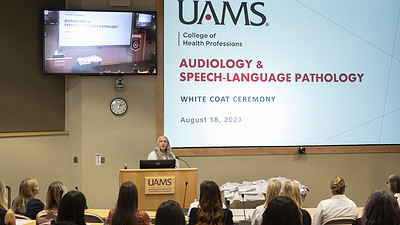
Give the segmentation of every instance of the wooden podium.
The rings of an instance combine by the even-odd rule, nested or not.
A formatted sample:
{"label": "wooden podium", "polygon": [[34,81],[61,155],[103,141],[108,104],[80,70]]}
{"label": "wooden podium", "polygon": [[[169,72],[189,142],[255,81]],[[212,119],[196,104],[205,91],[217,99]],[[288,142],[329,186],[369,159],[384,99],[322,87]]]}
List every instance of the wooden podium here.
{"label": "wooden podium", "polygon": [[[190,204],[197,198],[197,186],[198,168],[184,168],[182,169],[120,169],[120,185],[126,181],[131,181],[136,184],[138,191],[139,204],[138,207],[143,210],[156,211],[159,205],[166,200],[175,200],[180,204],[182,208],[188,208]],[[187,182],[186,196],[185,205],[183,205],[186,183]]]}

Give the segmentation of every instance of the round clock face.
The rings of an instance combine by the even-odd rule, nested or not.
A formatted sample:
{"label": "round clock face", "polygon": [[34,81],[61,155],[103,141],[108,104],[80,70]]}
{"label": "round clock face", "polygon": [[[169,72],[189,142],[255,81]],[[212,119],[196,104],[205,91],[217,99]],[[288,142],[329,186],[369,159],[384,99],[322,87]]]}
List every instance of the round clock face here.
{"label": "round clock face", "polygon": [[110,104],[110,109],[113,114],[117,115],[121,115],[125,114],[128,108],[127,102],[122,98],[116,98],[112,100]]}

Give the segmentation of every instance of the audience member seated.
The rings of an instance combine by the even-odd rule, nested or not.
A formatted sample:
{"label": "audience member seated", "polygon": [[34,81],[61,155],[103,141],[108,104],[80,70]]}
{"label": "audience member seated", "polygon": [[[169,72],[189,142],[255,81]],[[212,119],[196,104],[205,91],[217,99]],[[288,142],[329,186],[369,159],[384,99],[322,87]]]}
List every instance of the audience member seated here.
{"label": "audience member seated", "polygon": [[256,207],[255,210],[252,215],[252,220],[251,224],[254,225],[259,225],[262,217],[262,215],[267,207],[269,202],[276,197],[279,196],[280,191],[282,184],[279,180],[272,179],[274,180],[270,180],[267,186],[266,195],[266,199],[264,204]]}
{"label": "audience member seated", "polygon": [[311,225],[311,217],[309,213],[305,210],[301,208],[302,206],[302,201],[299,187],[297,183],[293,181],[285,181],[282,185],[281,190],[279,195],[282,196],[287,196],[291,198],[296,204],[301,214],[302,221],[302,225]]}
{"label": "audience member seated", "polygon": [[36,217],[36,225],[50,225],[53,220],[56,221],[57,217],[57,214],[60,203],[63,193],[65,193],[65,187],[61,181],[55,181],[50,184],[47,190],[46,196],[46,200],[45,209],[39,212]]}
{"label": "audience member seated", "polygon": [[215,182],[211,181],[204,181],[201,186],[200,191],[199,208],[195,208],[191,209],[190,214],[189,221],[189,225],[201,225],[218,224],[233,225],[233,215],[230,209],[222,209],[222,205],[221,194],[220,190],[218,186]]}
{"label": "audience member seated", "polygon": [[391,192],[393,193],[396,198],[399,205],[400,207],[400,174],[394,174],[390,176],[387,183]]}
{"label": "audience member seated", "polygon": [[14,213],[12,210],[7,210],[7,204],[8,202],[6,196],[6,189],[5,185],[3,181],[0,181],[0,224],[3,225],[16,225],[16,221]]}
{"label": "audience member seated", "polygon": [[345,195],[346,189],[346,185],[344,179],[340,177],[335,177],[331,180],[330,187],[331,191],[333,195],[330,199],[322,200],[318,205],[313,217],[312,225],[321,225],[327,220],[332,218],[343,217],[351,217],[356,219],[358,215],[357,207],[355,203],[347,197]]}
{"label": "audience member seated", "polygon": [[71,222],[76,224],[77,225],[85,225],[84,211],[87,209],[86,199],[83,193],[80,192],[75,190],[74,190],[67,192],[62,198],[59,205],[57,219],[57,223],[62,222]]}
{"label": "audience member seated", "polygon": [[116,207],[110,210],[105,222],[109,225],[115,224],[116,225],[150,225],[151,219],[145,211],[141,210],[138,211],[138,193],[136,185],[130,181],[125,181],[121,186],[119,192],[118,199],[116,203]]}
{"label": "audience member seated", "polygon": [[[200,207],[199,206],[199,202],[196,198],[195,201],[190,204],[187,215],[188,219],[190,219],[190,213],[191,209],[196,208]],[[203,184],[209,181],[203,181],[200,185],[200,191],[201,189]],[[226,203],[222,203],[222,207],[223,209],[227,208],[225,204]]]}
{"label": "audience member seated", "polygon": [[23,215],[28,217],[34,220],[35,219],[37,214],[44,209],[44,205],[41,201],[41,200],[34,198],[40,191],[40,187],[36,179],[34,178],[28,178],[24,180],[20,183],[19,190],[19,194],[17,197],[13,202],[12,210],[17,214]]}
{"label": "audience member seated", "polygon": [[181,206],[180,208],[180,204],[173,200],[169,200],[160,204],[160,205],[157,210],[155,220],[155,225],[185,225],[186,221]]}
{"label": "audience member seated", "polygon": [[278,196],[270,201],[262,216],[260,225],[301,225],[301,213],[298,208],[297,204],[288,196]]}
{"label": "audience member seated", "polygon": [[372,193],[369,197],[364,207],[363,216],[354,221],[353,225],[400,225],[400,208],[393,194],[387,191],[383,190],[377,190]]}

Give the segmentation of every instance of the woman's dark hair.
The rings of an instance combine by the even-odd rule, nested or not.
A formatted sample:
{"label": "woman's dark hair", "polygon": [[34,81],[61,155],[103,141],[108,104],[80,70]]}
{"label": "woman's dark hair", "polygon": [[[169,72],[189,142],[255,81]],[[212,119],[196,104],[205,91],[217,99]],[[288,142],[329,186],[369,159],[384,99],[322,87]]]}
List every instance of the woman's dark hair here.
{"label": "woman's dark hair", "polygon": [[160,205],[157,210],[155,220],[155,225],[185,225],[186,221],[181,207],[176,201],[172,200],[168,200],[160,204]]}
{"label": "woman's dark hair", "polygon": [[299,210],[296,204],[290,197],[286,196],[278,196],[270,201],[262,216],[262,221],[261,225],[278,225],[276,224],[285,225],[302,225],[301,219],[301,215]]}
{"label": "woman's dark hair", "polygon": [[66,221],[72,222],[78,225],[85,225],[84,212],[86,208],[87,210],[86,199],[84,195],[84,194],[78,191],[73,190],[68,192],[67,192],[61,200],[58,210],[57,222]]}
{"label": "woman's dark hair", "polygon": [[363,215],[361,219],[361,225],[400,225],[400,210],[399,205],[396,199],[393,194],[387,191],[383,190],[377,190],[372,193],[369,197],[364,208]]}
{"label": "woman's dark hair", "polygon": [[116,203],[116,208],[113,214],[112,219],[112,223],[110,224],[117,225],[136,225],[136,220],[138,208],[138,193],[136,185],[130,181],[125,181],[121,186],[119,192],[118,199]]}
{"label": "woman's dark hair", "polygon": [[216,183],[212,181],[203,181],[200,186],[200,196],[199,205],[200,207],[197,216],[197,221],[198,221],[197,225],[202,225],[208,224],[219,225],[223,224],[223,215],[221,195],[220,189]]}

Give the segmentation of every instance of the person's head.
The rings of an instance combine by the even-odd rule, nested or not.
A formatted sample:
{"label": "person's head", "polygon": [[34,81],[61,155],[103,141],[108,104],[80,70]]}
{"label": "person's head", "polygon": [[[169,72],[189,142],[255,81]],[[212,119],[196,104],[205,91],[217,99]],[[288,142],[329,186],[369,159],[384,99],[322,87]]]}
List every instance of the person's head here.
{"label": "person's head", "polygon": [[217,184],[216,183],[212,181],[206,180],[201,183],[200,188],[200,195],[199,204],[201,208],[206,209],[211,209],[215,207],[216,206],[220,206],[222,207],[221,193],[219,188]]}
{"label": "person's head", "polygon": [[361,224],[366,225],[378,225],[382,224],[387,225],[400,225],[400,210],[399,205],[396,199],[393,194],[387,191],[383,190],[377,190],[372,193],[369,197],[365,205],[363,215],[361,220]]}
{"label": "person's head", "polygon": [[138,208],[138,193],[136,185],[133,182],[129,181],[125,181],[120,187],[119,192],[118,199],[116,203],[116,208],[112,218],[112,224],[117,224],[124,225],[135,224]]}
{"label": "person's head", "polygon": [[155,225],[185,225],[186,223],[184,215],[182,209],[179,204],[179,203],[173,200],[169,200],[162,203],[161,203],[157,210],[155,220]]}
{"label": "person's head", "polygon": [[302,205],[302,201],[299,187],[297,183],[293,181],[285,181],[282,185],[279,196],[287,196],[291,198],[296,204],[298,207],[298,209],[300,209]]}
{"label": "person's head", "polygon": [[51,209],[58,209],[62,196],[65,192],[65,187],[61,181],[53,181],[49,186],[46,193],[46,203],[45,208],[46,210]]}
{"label": "person's head", "polygon": [[34,178],[28,178],[24,180],[23,180],[20,185],[19,188],[19,194],[28,198],[32,198],[38,194],[39,194],[40,190],[40,187],[36,179]]}
{"label": "person's head", "polygon": [[171,149],[170,144],[168,138],[164,136],[160,136],[157,141],[156,145],[156,149],[157,148],[162,151],[164,152],[169,150]]}
{"label": "person's head", "polygon": [[221,194],[220,190],[218,186],[215,182],[206,180],[202,182],[200,186],[199,211],[197,215],[197,219],[200,224],[222,224],[222,219],[223,215],[222,206]]}
{"label": "person's head", "polygon": [[170,143],[167,137],[163,136],[160,136],[157,141],[155,147],[155,152],[158,160],[164,159],[164,155],[161,153],[165,153],[166,158],[169,159],[173,159],[175,158],[173,154],[172,153]]}
{"label": "person's head", "polygon": [[332,179],[330,183],[330,188],[333,195],[345,194],[346,185],[344,179],[340,177],[337,176]]}
{"label": "person's head", "polygon": [[274,180],[270,180],[267,186],[266,195],[266,199],[264,204],[264,208],[266,208],[269,202],[274,198],[278,196],[279,196],[280,191],[282,184],[279,180],[273,179]]}
{"label": "person's head", "polygon": [[75,223],[78,225],[85,225],[84,212],[87,207],[86,203],[86,199],[83,193],[80,192],[75,190],[74,190],[67,192],[61,200],[60,203],[58,210],[57,222],[62,221],[67,221]]}
{"label": "person's head", "polygon": [[290,197],[286,196],[278,196],[271,200],[269,203],[262,216],[262,220],[261,225],[274,225],[278,224],[291,225],[301,225],[301,215],[299,210],[296,204]]}
{"label": "person's head", "polygon": [[8,202],[6,196],[6,188],[4,182],[0,180],[0,208],[3,209],[7,209],[7,204]]}
{"label": "person's head", "polygon": [[12,209],[16,213],[24,215],[26,212],[26,206],[29,200],[30,200],[39,193],[40,189],[40,187],[36,179],[34,178],[27,178],[22,181],[19,187],[19,193],[17,197],[14,201]]}
{"label": "person's head", "polygon": [[392,193],[400,193],[400,174],[393,174],[389,176],[388,183],[389,188]]}

